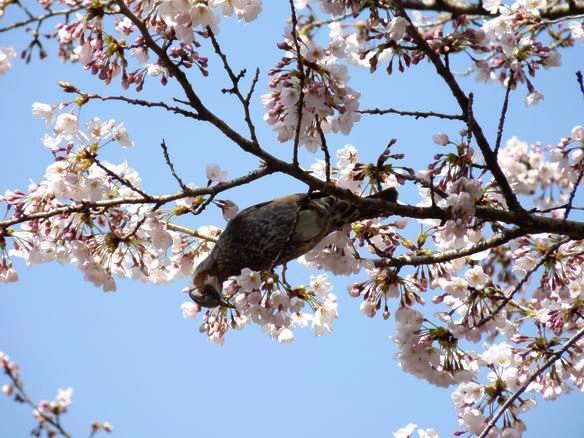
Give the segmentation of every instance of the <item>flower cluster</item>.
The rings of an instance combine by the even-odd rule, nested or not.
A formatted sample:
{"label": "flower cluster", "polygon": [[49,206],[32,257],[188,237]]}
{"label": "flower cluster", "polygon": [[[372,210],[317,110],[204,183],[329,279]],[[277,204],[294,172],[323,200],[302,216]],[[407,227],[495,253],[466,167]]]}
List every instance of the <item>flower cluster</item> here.
{"label": "flower cluster", "polygon": [[475,359],[470,355],[459,349],[457,339],[449,330],[435,326],[424,326],[425,320],[420,312],[410,308],[402,307],[397,310],[395,315],[397,332],[394,339],[399,351],[396,356],[402,369],[437,386],[446,387],[456,383],[469,381],[479,369]]}
{"label": "flower cluster", "polygon": [[516,137],[509,139],[498,155],[500,165],[515,190],[519,193],[526,195],[540,194],[534,198],[534,204],[543,209],[547,209],[560,206],[568,201],[571,192],[577,183],[584,164],[584,129],[580,126],[576,126],[569,137],[563,138],[555,147],[536,144],[530,146]]}
{"label": "flower cluster", "polygon": [[11,60],[17,55],[14,49],[10,47],[5,48],[0,48],[0,75],[6,73],[11,67]]}
{"label": "flower cluster", "polygon": [[[525,101],[528,106],[536,104],[544,98],[536,89],[532,81],[538,70],[560,66],[561,58],[558,48],[571,44],[576,40],[584,40],[581,22],[573,22],[567,27],[542,20],[541,13],[551,5],[546,1],[531,2],[519,0],[510,5],[494,0],[485,3],[484,8],[496,16],[482,19],[482,24],[477,26],[481,21],[462,16],[450,20],[441,18],[435,20],[418,13],[416,22],[420,24],[418,29],[435,52],[448,56],[466,52],[473,61],[471,68],[476,71],[476,79],[482,82],[499,81],[505,85],[515,88],[518,84],[525,83],[528,90]],[[329,24],[329,47],[336,51],[335,55],[346,59],[352,63],[375,71],[379,65],[384,65],[388,73],[392,73],[395,62],[402,73],[410,65],[419,63],[426,55],[417,48],[402,43],[411,41],[407,31],[407,20],[400,16],[385,17],[372,11],[369,17],[349,25],[335,20]],[[348,5],[344,2],[321,2],[322,9],[329,13],[339,15],[346,12]],[[541,38],[541,29],[550,29],[551,41]],[[313,27],[313,19],[307,19],[306,24],[307,32]]]}
{"label": "flower cluster", "polygon": [[299,42],[300,53],[297,49],[291,34],[278,46],[287,53],[270,73],[271,79],[268,93],[261,97],[266,111],[265,119],[278,134],[278,141],[283,142],[294,139],[298,136],[298,142],[312,152],[323,146],[322,137],[326,132],[341,132],[346,135],[350,133],[354,123],[361,119],[358,113],[360,93],[347,85],[349,78],[346,67],[338,62],[336,54],[329,49],[323,49],[311,40]]}
{"label": "flower cluster", "polygon": [[503,6],[500,1],[489,2],[488,8],[492,11],[500,11],[500,15],[485,22],[482,27],[485,37],[484,45],[495,55],[476,62],[476,67],[480,80],[488,80],[494,77],[498,70],[501,75],[501,79],[512,82],[509,86],[525,82],[529,91],[525,101],[528,106],[535,104],[543,99],[543,95],[536,90],[528,76],[534,76],[536,71],[541,68],[558,67],[561,63],[561,55],[552,45],[547,45],[536,38],[536,34],[526,31],[540,26],[539,10],[546,7],[546,2],[530,2],[519,1],[510,6]]}
{"label": "flower cluster", "polygon": [[[37,425],[30,433],[34,436],[41,436],[44,430],[48,436],[53,437],[59,435],[67,436],[60,422],[61,416],[67,412],[72,403],[72,398],[73,390],[71,387],[64,389],[58,389],[55,400],[51,401],[47,400],[43,400],[35,404],[24,391],[24,384],[21,378],[18,364],[10,360],[9,356],[0,351],[0,368],[9,379],[10,383],[4,384],[1,388],[2,392],[7,396],[12,398],[15,402],[29,404],[33,409],[32,414],[36,421]],[[94,422],[91,427],[92,434],[96,433],[101,430],[110,432],[114,429],[109,422]]]}
{"label": "flower cluster", "polygon": [[447,221],[444,228],[443,239],[450,240],[451,235],[461,239],[467,232],[469,222],[473,219],[475,211],[475,204],[481,199],[482,195],[481,182],[478,180],[472,180],[462,177],[453,182],[449,188],[447,202],[451,209],[453,218]]}
{"label": "flower cluster", "polygon": [[[203,317],[203,323],[200,330],[207,334],[211,343],[223,344],[225,335],[229,329],[241,329],[248,324],[253,323],[259,325],[263,331],[280,343],[289,343],[294,340],[294,328],[304,328],[311,324],[316,336],[332,332],[332,324],[338,316],[336,296],[332,292],[332,287],[326,275],[311,276],[310,285],[292,288],[275,274],[256,272],[244,267],[239,276],[232,278],[225,282],[223,289],[227,299],[233,306],[232,310],[226,307],[218,307],[206,311]],[[181,306],[184,319],[194,319],[202,309],[196,304],[189,301]],[[307,312],[305,308],[310,308],[311,312]]]}
{"label": "flower cluster", "polygon": [[[81,63],[85,68],[108,84],[117,76],[121,76],[122,85],[126,88],[132,85],[141,91],[147,77],[159,77],[163,86],[167,83],[170,75],[167,63],[160,59],[153,63],[149,63],[149,47],[141,31],[135,24],[136,18],[145,20],[145,27],[153,34],[159,34],[167,47],[171,47],[168,57],[188,68],[196,66],[204,76],[208,75],[207,66],[207,58],[199,53],[200,41],[196,37],[205,36],[207,28],[217,33],[221,16],[235,16],[246,23],[255,20],[262,10],[262,0],[197,0],[193,1],[171,0],[164,0],[160,2],[128,2],[128,7],[133,10],[123,15],[118,7],[110,2],[94,1],[84,9],[85,14],[79,14],[71,20],[57,25],[56,38],[59,44],[59,54],[63,59]],[[109,31],[105,17],[109,15],[115,16],[115,22],[111,25],[119,35]],[[139,64],[135,69],[130,66],[132,58]]]}
{"label": "flower cluster", "polygon": [[193,2],[187,2],[179,0],[163,0],[158,7],[158,13],[167,25],[171,26],[180,40],[186,44],[191,45],[194,41],[193,29],[205,30],[208,26],[214,31],[216,31],[220,17],[214,9],[221,9],[222,15],[227,16],[237,16],[237,18],[246,22],[250,22],[256,19],[262,9],[262,0],[196,0]]}
{"label": "flower cluster", "polygon": [[426,429],[418,428],[417,424],[409,423],[409,424],[393,433],[394,438],[414,438],[414,432],[416,432],[418,438],[439,438],[438,434],[435,430],[430,428]]}
{"label": "flower cluster", "polygon": [[[115,165],[97,158],[108,144],[116,142],[124,147],[133,146],[124,124],[93,118],[82,130],[75,112],[65,112],[55,115],[55,108],[46,104],[34,103],[33,114],[42,119],[53,129],[53,134],[44,136],[43,143],[53,153],[54,161],[47,167],[43,181],[31,184],[27,192],[7,191],[0,200],[17,217],[33,216],[37,219],[22,222],[20,229],[0,228],[0,282],[12,282],[19,279],[11,261],[13,257],[23,258],[28,265],[55,261],[72,264],[84,273],[84,279],[107,292],[116,291],[115,276],[137,279],[153,283],[169,282],[179,276],[191,274],[197,262],[211,249],[213,237],[221,231],[217,228],[201,227],[195,238],[168,230],[164,221],[166,213],[157,210],[151,205],[127,201],[144,197],[139,174],[125,163]],[[177,199],[177,206],[172,215],[180,215],[190,211],[205,199]],[[237,206],[227,208],[231,215]],[[64,212],[59,215],[52,214],[55,210]]]}
{"label": "flower cluster", "polygon": [[[493,344],[480,355],[480,364],[491,369],[487,376],[488,383],[484,384],[473,382],[467,382],[460,384],[451,396],[453,403],[458,411],[459,423],[467,432],[480,434],[486,425],[489,413],[496,409],[501,402],[520,387],[522,378],[517,367],[516,358],[510,345],[504,342],[499,344]],[[494,429],[493,436],[510,437],[520,437],[526,428],[523,422],[519,419],[519,415],[536,405],[534,400],[520,399],[509,408],[509,419],[501,430]]]}

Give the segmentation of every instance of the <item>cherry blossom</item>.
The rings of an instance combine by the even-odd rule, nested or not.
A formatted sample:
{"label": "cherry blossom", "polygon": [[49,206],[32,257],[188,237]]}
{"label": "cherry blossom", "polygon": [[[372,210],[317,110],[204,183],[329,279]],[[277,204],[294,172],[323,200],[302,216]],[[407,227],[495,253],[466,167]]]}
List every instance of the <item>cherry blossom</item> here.
{"label": "cherry blossom", "polygon": [[0,48],[0,74],[4,74],[9,71],[12,65],[11,61],[16,55],[14,48],[9,47]]}

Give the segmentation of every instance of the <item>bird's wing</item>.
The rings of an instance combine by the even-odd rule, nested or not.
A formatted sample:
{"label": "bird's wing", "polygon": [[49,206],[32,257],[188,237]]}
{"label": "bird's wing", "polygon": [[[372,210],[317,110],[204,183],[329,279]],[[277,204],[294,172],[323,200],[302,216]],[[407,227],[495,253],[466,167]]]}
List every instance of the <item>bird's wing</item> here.
{"label": "bird's wing", "polygon": [[322,226],[317,225],[323,212],[315,212],[310,200],[306,201],[305,194],[295,194],[276,199],[272,201],[256,205],[245,209],[229,222],[226,228],[220,236],[211,256],[215,269],[224,280],[232,275],[238,275],[244,267],[259,271],[269,269],[276,260],[279,264],[297,257],[308,251],[303,246],[322,231]]}

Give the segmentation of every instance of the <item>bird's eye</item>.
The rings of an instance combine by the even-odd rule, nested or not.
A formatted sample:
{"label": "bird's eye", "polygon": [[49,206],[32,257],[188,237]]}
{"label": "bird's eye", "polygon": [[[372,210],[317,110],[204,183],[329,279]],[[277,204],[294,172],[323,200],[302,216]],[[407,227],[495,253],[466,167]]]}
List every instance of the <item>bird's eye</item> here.
{"label": "bird's eye", "polygon": [[198,304],[200,304],[200,302],[203,296],[203,294],[201,290],[197,288],[196,288],[189,290],[189,294],[190,298]]}
{"label": "bird's eye", "polygon": [[219,295],[219,293],[214,286],[210,285],[211,284],[206,284],[203,289],[202,292],[203,295],[212,296],[214,296],[215,297]]}

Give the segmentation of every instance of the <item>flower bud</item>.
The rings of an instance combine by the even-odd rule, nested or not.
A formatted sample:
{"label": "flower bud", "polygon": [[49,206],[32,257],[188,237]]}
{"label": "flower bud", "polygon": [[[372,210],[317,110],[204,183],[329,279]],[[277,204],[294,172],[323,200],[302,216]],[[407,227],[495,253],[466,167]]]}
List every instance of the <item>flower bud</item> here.
{"label": "flower bud", "polygon": [[446,146],[450,141],[448,135],[444,133],[440,132],[435,134],[432,137],[434,143],[442,146]]}
{"label": "flower bud", "polygon": [[79,91],[77,87],[70,83],[65,81],[59,81],[59,85],[63,90],[64,92],[69,93],[78,93]]}

